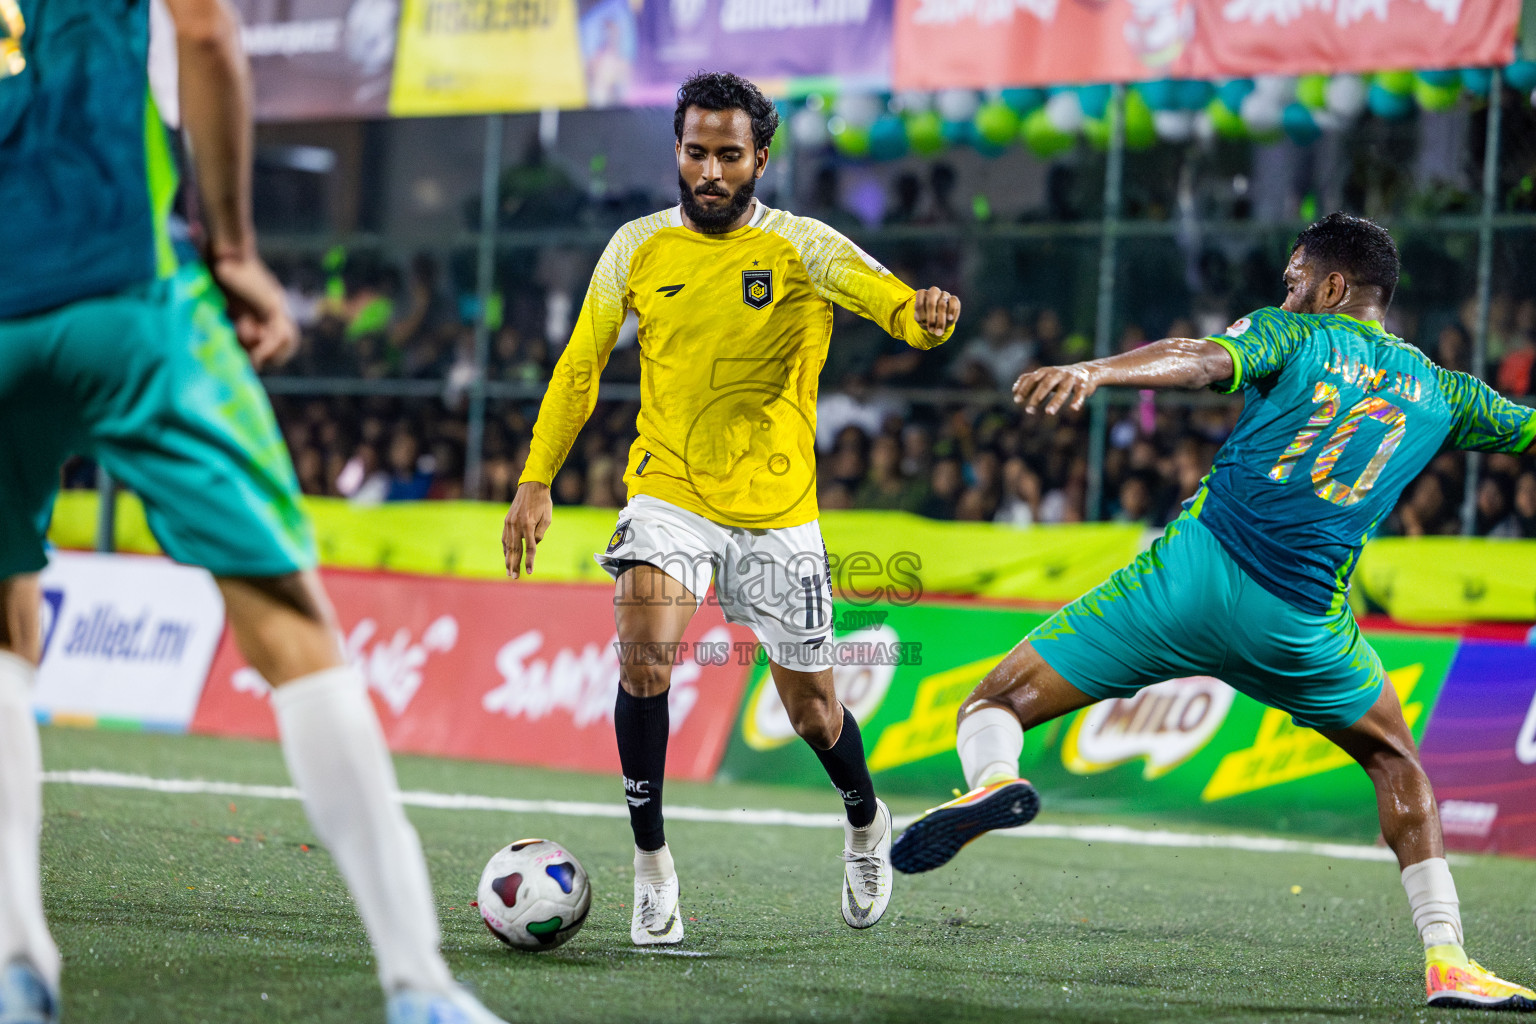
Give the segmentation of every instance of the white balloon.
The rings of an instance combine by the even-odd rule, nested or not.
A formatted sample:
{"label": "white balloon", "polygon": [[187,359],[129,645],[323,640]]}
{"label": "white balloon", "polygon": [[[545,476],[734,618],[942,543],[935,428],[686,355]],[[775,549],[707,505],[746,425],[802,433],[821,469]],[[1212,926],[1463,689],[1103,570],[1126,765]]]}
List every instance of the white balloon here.
{"label": "white balloon", "polygon": [[790,131],[793,142],[797,145],[812,148],[825,145],[830,139],[826,118],[822,112],[803,107],[790,118]]}
{"label": "white balloon", "polygon": [[1271,95],[1265,95],[1256,91],[1243,99],[1239,113],[1250,132],[1255,135],[1265,135],[1278,130],[1281,126],[1282,104]]}
{"label": "white balloon", "polygon": [[1335,131],[1342,127],[1342,118],[1328,110],[1310,110],[1314,122],[1320,130],[1326,133]]}
{"label": "white balloon", "polygon": [[884,106],[876,95],[865,93],[839,95],[833,106],[834,113],[844,119],[849,125],[859,128],[868,128],[884,111]]}
{"label": "white balloon", "polygon": [[1196,129],[1196,112],[1184,110],[1160,110],[1153,112],[1154,127],[1159,138],[1168,142],[1185,142],[1195,135]]}
{"label": "white balloon", "polygon": [[1081,130],[1085,118],[1079,96],[1074,91],[1064,91],[1048,98],[1044,108],[1046,118],[1057,131],[1068,134],[1074,134]]}
{"label": "white balloon", "polygon": [[1269,75],[1261,75],[1254,78],[1254,93],[1268,98],[1279,103],[1281,108],[1296,96],[1297,79],[1289,76]]}
{"label": "white balloon", "polygon": [[904,113],[915,114],[925,112],[933,108],[934,102],[933,94],[924,91],[910,90],[896,93],[893,97],[892,104],[896,111]]}
{"label": "white balloon", "polygon": [[1325,97],[1326,107],[1329,112],[1342,119],[1354,119],[1364,110],[1367,99],[1367,86],[1360,76],[1348,74],[1332,76],[1325,89]]}
{"label": "white balloon", "polygon": [[937,93],[935,107],[944,120],[954,122],[967,121],[973,118],[979,107],[979,99],[975,91],[965,89],[948,89]]}
{"label": "white balloon", "polygon": [[1193,132],[1196,139],[1203,144],[1209,144],[1216,136],[1215,125],[1209,113],[1205,110],[1196,111],[1193,126]]}

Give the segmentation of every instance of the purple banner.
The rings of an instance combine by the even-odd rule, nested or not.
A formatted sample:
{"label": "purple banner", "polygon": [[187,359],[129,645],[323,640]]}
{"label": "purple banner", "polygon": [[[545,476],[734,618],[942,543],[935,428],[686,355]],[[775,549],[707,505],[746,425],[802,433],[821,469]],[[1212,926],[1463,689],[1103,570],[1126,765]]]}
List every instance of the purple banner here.
{"label": "purple banner", "polygon": [[1536,856],[1536,648],[1522,644],[1467,640],[1462,643],[1440,695],[1421,745],[1421,757],[1438,799],[1448,848]]}
{"label": "purple banner", "polygon": [[[646,0],[633,24],[633,74],[623,90],[598,90],[594,85],[615,80],[600,69],[617,65],[605,55],[623,46],[626,29],[618,23],[619,9],[630,5],[613,0],[583,4],[582,43],[588,67],[590,105],[672,105],[679,82],[698,69],[731,71],[753,80],[771,94],[784,94],[793,78],[836,76],[844,87],[889,87],[894,0]],[[598,82],[594,82],[594,64],[599,68]]]}
{"label": "purple banner", "polygon": [[243,22],[242,39],[251,64],[257,121],[274,121],[387,116],[400,9],[398,0],[235,0]]}

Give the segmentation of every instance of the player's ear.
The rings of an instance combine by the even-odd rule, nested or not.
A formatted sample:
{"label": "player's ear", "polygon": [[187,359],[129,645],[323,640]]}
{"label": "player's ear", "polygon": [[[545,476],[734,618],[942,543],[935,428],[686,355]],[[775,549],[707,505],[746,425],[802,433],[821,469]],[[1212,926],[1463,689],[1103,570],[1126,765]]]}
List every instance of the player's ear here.
{"label": "player's ear", "polygon": [[755,157],[755,178],[761,178],[765,172],[768,164],[769,156],[769,149],[766,147],[756,150]]}
{"label": "player's ear", "polygon": [[1336,270],[1328,274],[1322,285],[1321,304],[1324,309],[1331,309],[1342,303],[1347,295],[1348,291],[1348,283],[1342,274]]}

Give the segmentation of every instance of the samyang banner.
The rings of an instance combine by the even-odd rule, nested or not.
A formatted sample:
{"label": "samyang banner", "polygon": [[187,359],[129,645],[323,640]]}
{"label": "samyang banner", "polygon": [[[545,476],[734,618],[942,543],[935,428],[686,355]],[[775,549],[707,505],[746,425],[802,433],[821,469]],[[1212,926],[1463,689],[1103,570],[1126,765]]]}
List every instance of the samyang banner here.
{"label": "samyang banner", "polygon": [[636,40],[633,69],[625,88],[616,90],[610,53],[624,41],[624,25],[618,15],[629,8],[626,0],[599,0],[583,7],[583,46],[592,105],[671,105],[679,83],[699,68],[726,69],[753,80],[772,95],[788,93],[793,79],[835,76],[843,89],[888,88],[891,74],[891,33],[894,0],[647,0],[640,9],[632,34]]}
{"label": "samyang banner", "polygon": [[442,115],[540,110],[547,108],[578,108],[586,105],[574,0],[403,0],[398,46],[389,112],[394,115]]}
{"label": "samyang banner", "polygon": [[399,10],[398,0],[235,0],[242,20],[242,41],[251,64],[254,87],[256,120],[267,121],[386,116],[394,66]]}
{"label": "samyang banner", "polygon": [[1513,58],[1520,0],[1062,0],[895,0],[894,78],[897,89],[979,88],[1145,80],[1168,77],[1203,79],[1274,74],[1365,72],[1402,68],[1419,70],[1505,64]]}

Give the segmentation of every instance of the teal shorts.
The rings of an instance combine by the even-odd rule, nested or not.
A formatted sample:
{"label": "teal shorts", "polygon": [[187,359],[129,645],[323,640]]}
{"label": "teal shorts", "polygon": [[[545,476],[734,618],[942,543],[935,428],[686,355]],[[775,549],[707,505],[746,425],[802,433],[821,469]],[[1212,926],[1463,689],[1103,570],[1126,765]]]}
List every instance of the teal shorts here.
{"label": "teal shorts", "polygon": [[1374,704],[1387,678],[1382,663],[1361,633],[1347,606],[1326,614],[1305,613],[1264,589],[1234,562],[1216,538],[1196,519],[1187,515],[1179,519],[1137,560],[1036,628],[1027,638],[1040,656],[1075,687],[1097,700],[1130,696],[1143,687],[1170,679],[1201,675],[1212,676],[1260,702],[1289,713],[1297,725],[1318,729],[1340,729],[1352,725]]}
{"label": "teal shorts", "polygon": [[315,565],[313,531],[300,505],[296,476],[265,394],[224,313],[222,296],[202,266],[193,264],[171,277],[28,317],[0,322],[0,578],[37,571],[45,566],[44,536],[63,463],[74,453],[91,457],[143,500],[149,526],[168,556],[224,576],[276,576]]}

